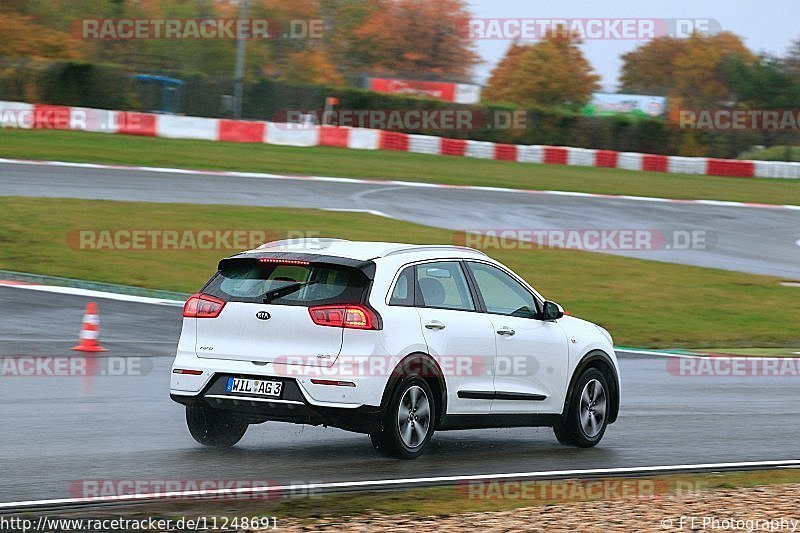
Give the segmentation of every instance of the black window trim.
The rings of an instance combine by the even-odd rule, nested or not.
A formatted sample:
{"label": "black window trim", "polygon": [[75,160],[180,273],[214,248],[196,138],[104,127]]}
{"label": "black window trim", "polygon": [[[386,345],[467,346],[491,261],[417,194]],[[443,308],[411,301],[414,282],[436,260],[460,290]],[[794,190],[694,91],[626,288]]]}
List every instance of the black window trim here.
{"label": "black window trim", "polygon": [[[435,309],[449,311],[477,313],[482,312],[480,303],[476,298],[476,294],[470,280],[470,273],[463,263],[463,259],[459,257],[445,257],[441,258],[434,258],[419,260],[401,265],[397,270],[387,292],[384,302],[387,306],[413,308],[420,309]],[[420,290],[417,280],[417,275],[416,270],[419,265],[438,262],[449,262],[458,263],[461,269],[467,283],[468,293],[472,300],[474,309],[456,309],[444,307],[425,306],[421,305]],[[412,277],[414,302],[410,305],[406,304],[390,303],[392,295],[402,273],[409,267],[414,267],[414,272]]]}
{"label": "black window trim", "polygon": [[[462,259],[461,262],[464,263],[463,268],[467,274],[472,289],[475,293],[474,298],[477,296],[477,301],[479,301],[482,309],[480,312],[495,316],[512,317],[514,316],[498,313],[491,313],[486,307],[485,302],[472,272],[469,267],[468,263],[477,263],[493,267],[505,273],[519,284],[527,292],[531,295],[534,300],[536,307],[536,317],[527,318],[538,320],[543,308],[543,302],[537,294],[528,289],[527,285],[519,277],[509,270],[495,263],[485,261],[469,259],[470,260]],[[524,317],[513,317],[515,318],[526,318]]]}
{"label": "black window trim", "polygon": [[[470,285],[467,272],[463,263],[460,258],[451,258],[447,259],[441,259],[430,261],[426,261],[414,264],[414,307],[420,309],[433,309],[450,311],[471,312],[479,312],[477,301]],[[446,262],[456,263],[461,271],[467,286],[467,294],[472,301],[473,309],[456,309],[448,307],[440,307],[422,304],[424,301],[418,281],[417,269],[421,264],[432,263],[441,263]]]}

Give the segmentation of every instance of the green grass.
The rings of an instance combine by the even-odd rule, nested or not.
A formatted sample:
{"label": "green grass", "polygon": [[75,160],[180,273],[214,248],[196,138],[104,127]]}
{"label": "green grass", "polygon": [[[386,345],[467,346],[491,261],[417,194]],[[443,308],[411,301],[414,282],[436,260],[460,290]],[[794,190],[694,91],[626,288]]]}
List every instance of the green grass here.
{"label": "green grass", "polygon": [[594,193],[665,197],[683,199],[708,199],[783,204],[800,204],[800,180],[752,179],[643,172],[599,168],[544,165],[384,151],[369,151],[334,148],[303,148],[266,145],[166,139],[63,131],[19,130],[0,130],[0,157],[174,167],[251,171],[372,178],[532,189],[545,189]]}
{"label": "green grass", "polygon": [[[787,325],[800,323],[800,289],[780,286],[775,278],[627,258],[596,253],[554,249],[530,251],[507,250],[488,253],[513,268],[548,297],[563,304],[569,312],[606,326],[614,335],[617,345],[660,347],[728,346],[733,347],[779,347],[800,345],[800,331]],[[154,229],[167,230],[209,229],[263,230],[273,239],[299,230],[313,235],[365,240],[383,240],[416,243],[454,243],[454,232],[358,213],[271,208],[4,197],[0,199],[0,269],[12,270],[186,292],[196,291],[213,271],[219,259],[238,250],[81,250],[68,242],[74,230]],[[779,319],[769,314],[778,308]]]}

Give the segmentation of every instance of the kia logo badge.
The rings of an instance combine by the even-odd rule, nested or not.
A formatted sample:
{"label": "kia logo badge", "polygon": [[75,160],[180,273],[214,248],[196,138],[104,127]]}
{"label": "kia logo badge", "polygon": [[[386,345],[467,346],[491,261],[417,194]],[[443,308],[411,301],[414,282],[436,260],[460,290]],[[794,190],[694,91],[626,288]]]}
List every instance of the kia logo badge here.
{"label": "kia logo badge", "polygon": [[266,320],[270,318],[271,317],[270,313],[269,313],[265,311],[260,311],[256,313],[256,317],[260,320]]}

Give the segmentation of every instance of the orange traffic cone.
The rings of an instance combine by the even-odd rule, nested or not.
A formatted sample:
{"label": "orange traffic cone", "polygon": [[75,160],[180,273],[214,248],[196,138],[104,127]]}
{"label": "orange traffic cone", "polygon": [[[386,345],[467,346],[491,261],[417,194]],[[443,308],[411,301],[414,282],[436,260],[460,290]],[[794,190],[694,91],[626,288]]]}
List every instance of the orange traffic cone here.
{"label": "orange traffic cone", "polygon": [[86,308],[82,323],[82,327],[79,338],[79,344],[72,348],[72,350],[91,352],[103,352],[108,350],[99,345],[99,320],[97,304],[94,302],[88,302]]}

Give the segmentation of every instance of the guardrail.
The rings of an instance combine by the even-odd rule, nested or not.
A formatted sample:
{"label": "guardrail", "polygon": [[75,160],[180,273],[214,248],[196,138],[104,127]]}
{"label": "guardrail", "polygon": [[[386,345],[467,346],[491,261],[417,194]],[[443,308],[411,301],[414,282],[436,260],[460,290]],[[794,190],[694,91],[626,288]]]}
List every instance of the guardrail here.
{"label": "guardrail", "polygon": [[557,146],[535,145],[516,145],[457,139],[373,129],[191,117],[40,104],[0,101],[0,128],[73,130],[170,138],[233,142],[244,142],[303,147],[324,146],[363,150],[386,150],[543,164],[551,164],[672,173],[740,177],[800,179],[800,163],[788,162],[754,161],[674,156]]}

